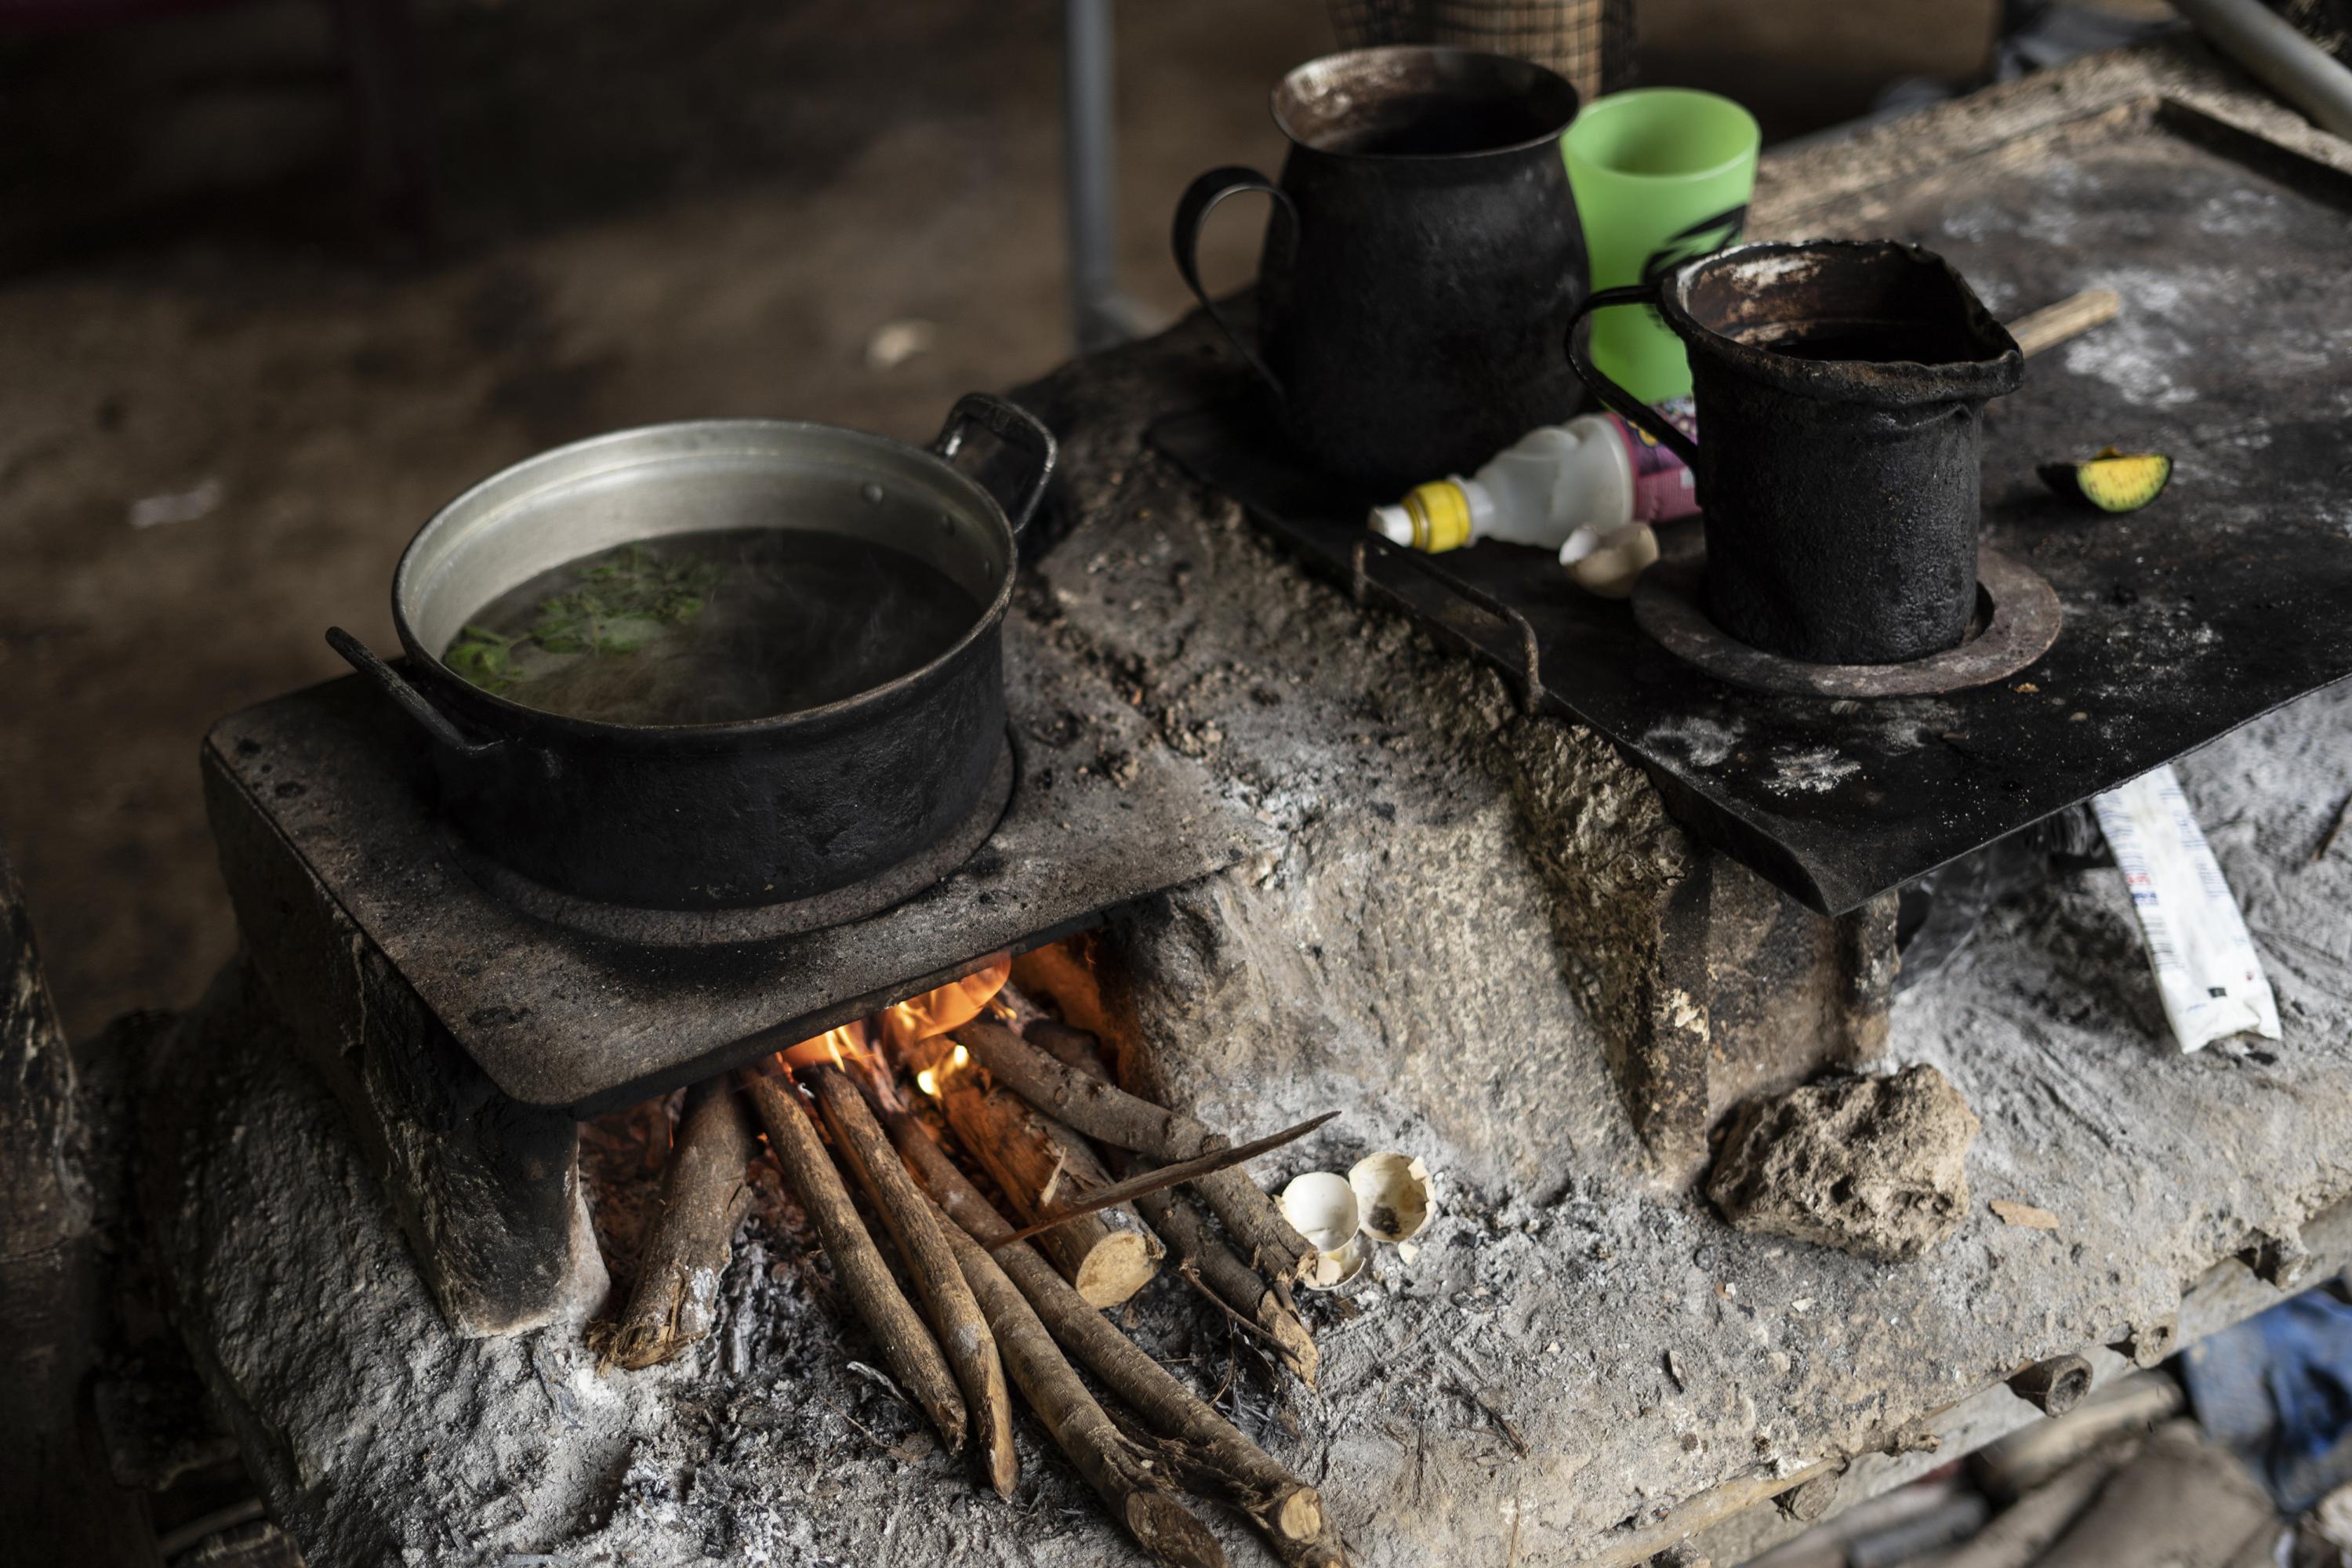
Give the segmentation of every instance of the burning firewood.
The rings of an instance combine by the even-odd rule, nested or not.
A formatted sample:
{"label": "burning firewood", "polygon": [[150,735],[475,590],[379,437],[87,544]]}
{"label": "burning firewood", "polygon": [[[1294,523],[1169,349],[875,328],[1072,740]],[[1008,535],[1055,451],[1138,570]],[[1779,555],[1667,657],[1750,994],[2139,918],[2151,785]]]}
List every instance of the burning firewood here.
{"label": "burning firewood", "polygon": [[[1294,1374],[1312,1389],[1319,1364],[1319,1352],[1295,1305],[1276,1291],[1231,1247],[1213,1234],[1193,1203],[1181,1194],[1165,1191],[1138,1197],[1136,1205],[1175,1258],[1177,1270],[1243,1324],[1254,1328]],[[1110,1078],[1093,1033],[1043,1017],[1027,1025],[1024,1037],[1045,1049],[1065,1066],[1107,1081]],[[1127,1175],[1141,1166],[1137,1157],[1122,1151],[1114,1160]]]}
{"label": "burning firewood", "polygon": [[1150,1458],[1126,1436],[1088,1392],[1034,1310],[994,1258],[941,1214],[940,1227],[988,1319],[1013,1382],[1053,1440],[1138,1544],[1157,1560],[1184,1568],[1225,1568],[1226,1558],[1213,1535],[1161,1485]]}
{"label": "burning firewood", "polygon": [[[1165,1163],[1184,1161],[1228,1146],[1228,1141],[1188,1114],[1151,1103],[1103,1080],[1068,1068],[994,1020],[976,1018],[954,1031],[953,1037],[1000,1082],[1040,1110],[1090,1137]],[[1315,1261],[1317,1250],[1283,1218],[1271,1199],[1242,1172],[1230,1168],[1202,1178],[1192,1185],[1255,1264],[1270,1271],[1272,1287],[1280,1294]]]}
{"label": "burning firewood", "polygon": [[740,1076],[788,1183],[810,1218],[850,1300],[879,1344],[888,1368],[912,1401],[927,1414],[950,1453],[961,1451],[967,1433],[967,1410],[938,1342],[897,1285],[780,1063],[745,1070]]}
{"label": "burning firewood", "polygon": [[[1055,1216],[1058,1199],[1076,1198],[1110,1184],[1110,1177],[1083,1140],[1008,1088],[991,1087],[944,1055],[918,1079],[935,1093],[950,1127],[1026,1224]],[[1162,1252],[1148,1232],[1111,1227],[1099,1214],[1075,1218],[1038,1237],[1039,1247],[1085,1298],[1097,1309],[1123,1304],[1154,1277]]]}
{"label": "burning firewood", "polygon": [[849,1078],[838,1067],[822,1064],[803,1070],[843,1162],[857,1179],[882,1218],[924,1304],[931,1327],[961,1389],[972,1421],[980,1458],[992,1486],[1000,1496],[1009,1497],[1018,1478],[1018,1462],[1013,1442],[1010,1394],[997,1348],[985,1318],[944,1239],[933,1212],[889,1145]]}
{"label": "burning firewood", "polygon": [[1346,1554],[1330,1540],[1319,1495],[1202,1402],[1089,1305],[1028,1246],[1013,1240],[1013,1228],[909,1117],[889,1118],[892,1140],[944,1213],[991,1253],[1059,1344],[1138,1414],[1162,1458],[1185,1475],[1187,1485],[1232,1503],[1247,1516],[1284,1562],[1303,1568],[1344,1568]]}
{"label": "burning firewood", "polygon": [[715,1323],[719,1283],[730,1258],[731,1238],[750,1208],[752,1195],[744,1173],[753,1152],[753,1134],[741,1103],[722,1077],[689,1089],[683,1120],[664,1176],[661,1205],[641,1253],[637,1274],[625,1307],[615,1321],[591,1324],[586,1340],[604,1367],[644,1368],[670,1359],[709,1334]]}

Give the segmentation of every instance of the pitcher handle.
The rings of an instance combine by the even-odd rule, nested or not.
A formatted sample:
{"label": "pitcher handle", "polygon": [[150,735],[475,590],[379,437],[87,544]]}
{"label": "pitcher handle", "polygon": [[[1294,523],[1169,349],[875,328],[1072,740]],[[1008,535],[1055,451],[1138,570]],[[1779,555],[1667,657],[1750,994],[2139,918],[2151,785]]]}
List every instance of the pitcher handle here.
{"label": "pitcher handle", "polygon": [[1255,170],[1240,166],[1226,166],[1210,170],[1195,179],[1181,196],[1175,212],[1171,238],[1175,260],[1184,282],[1247,364],[1280,401],[1286,398],[1285,389],[1251,343],[1244,340],[1205,289],[1199,277],[1197,247],[1201,232],[1213,208],[1231,195],[1261,191],[1272,198],[1278,219],[1288,226],[1285,244],[1295,245],[1298,221],[1297,207],[1288,195]]}
{"label": "pitcher handle", "polygon": [[1696,444],[1669,420],[1602,374],[1591,361],[1587,348],[1590,333],[1585,319],[1596,309],[1629,305],[1657,306],[1662,289],[1661,280],[1593,291],[1580,303],[1571,317],[1567,334],[1566,349],[1570,363],[1580,379],[1607,407],[1653,437],[1695,471],[1698,461]]}

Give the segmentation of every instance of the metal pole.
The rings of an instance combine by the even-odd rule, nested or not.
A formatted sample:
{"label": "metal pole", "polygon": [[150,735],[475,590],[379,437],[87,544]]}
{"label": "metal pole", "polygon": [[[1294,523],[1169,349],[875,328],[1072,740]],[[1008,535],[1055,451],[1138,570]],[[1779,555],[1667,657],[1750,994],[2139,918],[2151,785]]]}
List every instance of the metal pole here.
{"label": "metal pole", "polygon": [[1063,94],[1068,268],[1076,347],[1082,353],[1114,345],[1133,335],[1131,314],[1116,284],[1117,179],[1114,110],[1114,30],[1110,0],[1064,0]]}
{"label": "metal pole", "polygon": [[2253,0],[2171,0],[2175,9],[2191,21],[2220,50],[2325,130],[2339,137],[2352,138],[2352,74],[2289,23]]}

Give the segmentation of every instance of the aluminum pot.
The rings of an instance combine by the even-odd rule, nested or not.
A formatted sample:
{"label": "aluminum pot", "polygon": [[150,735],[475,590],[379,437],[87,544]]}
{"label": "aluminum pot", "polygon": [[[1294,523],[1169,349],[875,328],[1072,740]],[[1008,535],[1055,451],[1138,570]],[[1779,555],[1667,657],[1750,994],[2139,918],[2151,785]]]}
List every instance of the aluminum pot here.
{"label": "aluminum pot", "polygon": [[[442,508],[410,542],[394,573],[391,609],[406,660],[396,670],[337,627],[328,640],[415,720],[429,745],[443,814],[482,854],[564,897],[660,910],[735,910],[814,900],[919,863],[978,815],[1009,784],[1000,637],[1016,566],[1016,536],[1041,498],[1055,458],[1053,437],[1034,416],[998,398],[976,394],[961,400],[930,448],[814,422],[703,420],[625,430],[553,449],[500,472]],[[534,709],[478,688],[445,666],[439,655],[481,607],[546,570],[614,546],[681,531],[785,527],[845,534],[902,551],[943,572],[973,597],[971,629],[938,657],[907,674],[836,702],[771,718],[712,724],[634,725],[583,720]],[[985,470],[1006,479],[1000,495],[958,463],[975,426],[992,432],[1003,447]]]}

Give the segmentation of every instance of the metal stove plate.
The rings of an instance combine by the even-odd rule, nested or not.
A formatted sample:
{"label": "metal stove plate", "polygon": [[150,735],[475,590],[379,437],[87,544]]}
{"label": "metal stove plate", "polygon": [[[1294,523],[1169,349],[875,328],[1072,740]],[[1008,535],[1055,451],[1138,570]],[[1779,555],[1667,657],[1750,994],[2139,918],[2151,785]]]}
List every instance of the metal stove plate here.
{"label": "metal stove plate", "polygon": [[445,824],[445,836],[467,874],[490,893],[540,918],[587,935],[649,946],[697,948],[767,942],[876,915],[935,883],[977,851],[991,837],[1011,795],[1016,770],[1013,747],[1007,740],[972,806],[939,839],[910,858],[858,882],[799,900],[763,905],[716,910],[677,910],[602,902],[548,887],[494,859]]}
{"label": "metal stove plate", "polygon": [[598,939],[535,919],[488,893],[468,877],[421,790],[422,761],[406,719],[355,676],[305,689],[231,715],[214,727],[203,749],[216,837],[240,847],[223,860],[233,891],[279,886],[243,857],[284,853],[305,866],[499,1088],[517,1100],[593,1113],[698,1079],[966,972],[989,954],[1080,930],[1110,906],[1204,877],[1270,845],[1272,832],[1220,795],[1206,769],[1160,745],[1130,748],[1139,771],[1122,786],[1088,766],[1118,722],[1115,695],[1014,620],[1006,624],[1008,703],[1019,770],[1009,803],[990,841],[940,881],[866,919],[759,943],[691,949],[645,947]]}
{"label": "metal stove plate", "polygon": [[[1480,593],[1522,618],[1539,656],[1539,705],[1603,732],[1643,762],[1682,821],[1815,909],[1835,913],[2206,742],[2298,696],[2352,675],[2352,535],[2347,535],[2343,434],[2352,408],[2341,364],[2317,374],[2314,352],[2344,329],[2343,258],[2352,246],[2352,177],[2165,101],[2038,131],[1984,156],[1835,201],[1805,216],[1810,233],[1900,236],[1947,254],[2004,317],[2101,285],[2122,293],[2120,319],[2031,363],[2024,387],[1986,411],[1984,542],[2032,566],[2059,595],[2065,627],[2049,653],[2011,679],[1965,691],[1854,702],[1741,691],[1697,670],[1638,633],[1628,605],[1582,595],[1541,551],[1490,543],[1416,562],[1418,572],[1372,552],[1367,597],[1411,611],[1441,637],[1523,675],[1522,631],[1475,602]],[[1372,496],[1352,493],[1293,462],[1262,408],[1235,404],[1168,416],[1152,427],[1155,443],[1311,561],[1346,578]],[[2033,465],[2113,444],[2174,456],[2173,484],[2147,511],[2114,517],[2069,508],[2039,484]]]}
{"label": "metal stove plate", "polygon": [[1979,552],[1978,612],[1968,641],[1946,652],[1890,665],[1821,665],[1779,656],[1738,641],[1717,626],[1706,608],[1704,542],[1691,530],[1679,530],[1675,543],[1692,549],[1654,562],[1638,579],[1630,600],[1635,621],[1643,632],[1695,666],[1733,685],[1761,692],[1857,699],[1935,695],[1985,684],[2014,675],[2046,653],[2062,629],[2063,614],[2055,594],[2038,573],[1990,548]]}

